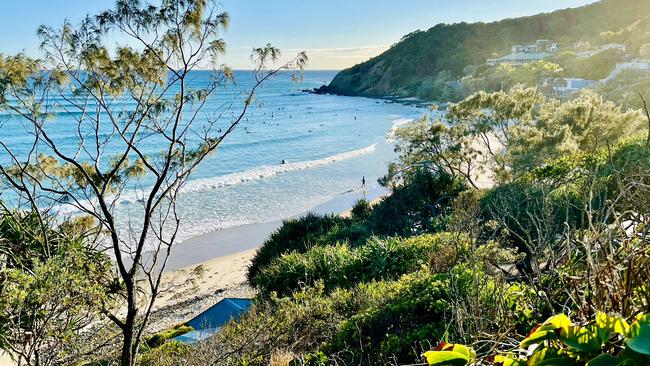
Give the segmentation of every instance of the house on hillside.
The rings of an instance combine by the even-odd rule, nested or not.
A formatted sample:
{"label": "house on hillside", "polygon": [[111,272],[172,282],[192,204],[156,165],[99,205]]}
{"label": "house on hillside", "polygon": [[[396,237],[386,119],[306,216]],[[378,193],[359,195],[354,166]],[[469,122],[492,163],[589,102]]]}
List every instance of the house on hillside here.
{"label": "house on hillside", "polygon": [[526,53],[546,53],[548,52],[553,53],[558,51],[560,47],[559,43],[553,42],[549,40],[537,40],[534,44],[526,45],[516,45],[512,46],[511,50],[511,54]]}
{"label": "house on hillside", "polygon": [[512,46],[510,55],[499,58],[488,59],[486,64],[493,66],[501,64],[507,64],[513,66],[521,66],[526,64],[543,60],[549,57],[560,49],[560,44],[549,40],[545,40],[537,40],[534,44],[526,45],[516,45]]}
{"label": "house on hillside", "polygon": [[618,76],[623,72],[632,70],[637,71],[648,73],[650,72],[650,60],[637,59],[629,62],[620,63],[616,64],[615,68],[609,76],[601,82],[606,83],[614,79]]}
{"label": "house on hillside", "polygon": [[505,64],[513,66],[521,66],[535,62],[541,61],[550,57],[552,55],[549,53],[531,53],[522,52],[514,54],[509,55],[496,59],[488,59],[486,64],[493,66],[501,64]]}
{"label": "house on hillside", "polygon": [[574,93],[578,92],[581,90],[595,87],[599,82],[595,80],[591,80],[576,78],[559,78],[557,79],[548,79],[543,82],[543,86],[548,86],[549,83],[553,82],[552,90],[554,95],[561,97],[567,96]]}
{"label": "house on hillside", "polygon": [[627,51],[627,46],[623,44],[619,44],[613,43],[612,44],[608,44],[601,46],[601,50],[605,51],[608,50],[618,50],[624,53],[628,52]]}

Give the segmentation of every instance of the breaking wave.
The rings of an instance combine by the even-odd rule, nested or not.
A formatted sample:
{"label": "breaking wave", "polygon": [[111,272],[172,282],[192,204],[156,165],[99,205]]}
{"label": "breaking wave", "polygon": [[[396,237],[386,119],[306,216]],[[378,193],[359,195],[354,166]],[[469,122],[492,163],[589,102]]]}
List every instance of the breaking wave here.
{"label": "breaking wave", "polygon": [[182,189],[182,193],[191,192],[198,192],[225,187],[232,186],[247,182],[266,179],[281,174],[296,171],[305,170],[327,165],[341,161],[352,159],[358,157],[375,152],[376,148],[376,143],[369,146],[359,149],[341,153],[317,160],[313,160],[296,162],[288,162],[284,164],[261,166],[248,170],[216,177],[196,179],[188,182]]}

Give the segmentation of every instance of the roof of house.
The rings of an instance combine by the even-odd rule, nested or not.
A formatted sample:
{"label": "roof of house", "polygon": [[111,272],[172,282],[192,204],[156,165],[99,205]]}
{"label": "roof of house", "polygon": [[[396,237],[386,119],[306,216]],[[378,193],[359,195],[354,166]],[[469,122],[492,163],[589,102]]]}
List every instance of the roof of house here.
{"label": "roof of house", "polygon": [[499,59],[499,61],[508,61],[529,60],[542,60],[547,58],[551,56],[551,54],[547,53],[525,53],[521,52],[523,53],[518,53],[505,56]]}

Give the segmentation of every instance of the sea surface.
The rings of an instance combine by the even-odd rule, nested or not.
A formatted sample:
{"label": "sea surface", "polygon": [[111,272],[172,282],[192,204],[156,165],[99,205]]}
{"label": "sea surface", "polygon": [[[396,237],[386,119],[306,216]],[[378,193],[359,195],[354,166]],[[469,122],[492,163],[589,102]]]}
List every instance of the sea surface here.
{"label": "sea surface", "polygon": [[[211,156],[203,163],[183,189],[178,201],[178,214],[181,219],[180,241],[212,231],[248,224],[268,222],[293,216],[349,192],[362,191],[361,180],[365,176],[367,192],[378,187],[377,179],[385,174],[387,163],[395,159],[390,133],[396,127],[421,116],[427,110],[412,106],[365,98],[309,94],[300,90],[315,88],[330,82],[337,72],[331,71],[306,71],[301,82],[295,82],[287,72],[268,81],[258,92],[253,104],[238,129],[225,141],[216,154]],[[129,186],[116,205],[116,216],[120,225],[124,228],[137,222],[142,206],[138,189]],[[232,100],[237,100],[239,93],[252,85],[252,73],[238,70],[234,75],[237,84],[210,101],[204,112],[206,118],[217,113]],[[9,141],[16,150],[23,153],[28,152],[30,139],[26,130],[14,118],[5,116],[0,129],[0,140]],[[72,114],[56,113],[50,132],[53,139],[68,147],[78,145],[73,139],[76,126]],[[198,86],[205,84],[207,76],[198,71],[193,81]],[[153,143],[144,148],[149,155],[159,152],[160,145]],[[74,214],[74,209],[63,204],[60,208],[61,214]],[[0,155],[0,161],[6,164],[8,157]],[[111,155],[110,147],[104,154]]]}

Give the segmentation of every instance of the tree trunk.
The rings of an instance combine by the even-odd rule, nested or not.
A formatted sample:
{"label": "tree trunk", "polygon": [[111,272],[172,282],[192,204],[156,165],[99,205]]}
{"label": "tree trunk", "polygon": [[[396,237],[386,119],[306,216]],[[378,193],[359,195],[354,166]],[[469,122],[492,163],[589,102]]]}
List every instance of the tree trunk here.
{"label": "tree trunk", "polygon": [[135,327],[138,310],[137,307],[135,289],[131,279],[130,278],[125,281],[127,289],[127,313],[125,322],[122,330],[123,338],[120,365],[123,366],[135,366],[138,346],[138,341],[135,336]]}

